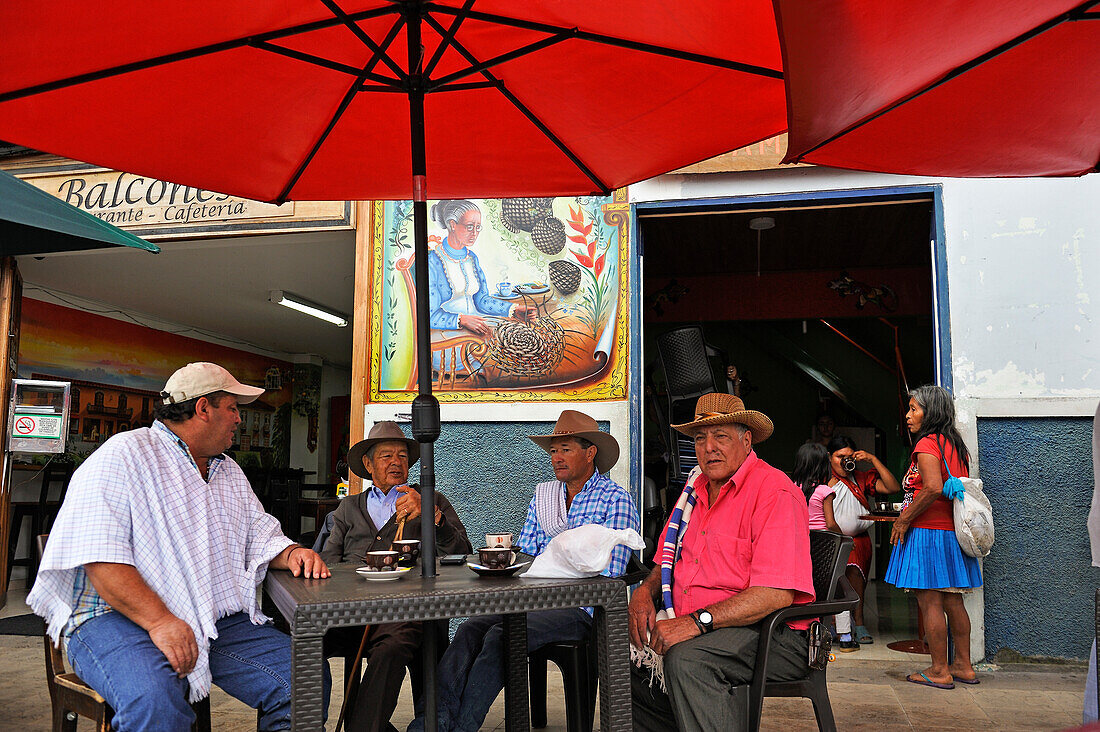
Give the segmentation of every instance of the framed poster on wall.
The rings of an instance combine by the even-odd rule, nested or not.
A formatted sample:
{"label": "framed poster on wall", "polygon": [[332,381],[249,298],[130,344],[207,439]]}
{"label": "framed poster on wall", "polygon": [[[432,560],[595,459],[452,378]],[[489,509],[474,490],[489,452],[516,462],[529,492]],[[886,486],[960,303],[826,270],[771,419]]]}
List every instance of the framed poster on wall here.
{"label": "framed poster on wall", "polygon": [[[629,352],[629,294],[630,210],[623,190],[610,197],[521,198],[430,201],[428,270],[433,389],[441,402],[563,402],[618,401],[627,399],[627,363]],[[411,202],[374,203],[371,227],[372,255],[372,289],[369,403],[403,403],[415,397],[417,378],[414,265]]]}

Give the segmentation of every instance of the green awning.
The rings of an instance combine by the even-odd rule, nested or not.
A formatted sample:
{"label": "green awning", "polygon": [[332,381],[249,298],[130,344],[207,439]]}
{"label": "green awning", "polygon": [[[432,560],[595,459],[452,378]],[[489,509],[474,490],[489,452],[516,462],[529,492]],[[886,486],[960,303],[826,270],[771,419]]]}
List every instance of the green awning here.
{"label": "green awning", "polygon": [[114,246],[132,247],[159,254],[159,247],[100,219],[0,170],[0,255],[31,255],[79,251]]}

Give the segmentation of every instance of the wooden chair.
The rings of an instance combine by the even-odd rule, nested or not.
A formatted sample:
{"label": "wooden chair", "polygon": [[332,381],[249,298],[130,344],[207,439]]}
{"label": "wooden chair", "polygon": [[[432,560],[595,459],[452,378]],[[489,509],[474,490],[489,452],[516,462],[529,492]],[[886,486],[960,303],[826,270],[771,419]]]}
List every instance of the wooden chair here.
{"label": "wooden chair", "polygon": [[[78,717],[82,716],[91,720],[96,724],[96,732],[109,732],[114,712],[102,696],[80,679],[78,675],[66,669],[62,650],[54,645],[47,631],[43,636],[45,653],[46,678],[52,704],[53,732],[76,732]],[[192,726],[192,732],[211,732],[211,717],[209,696],[191,705],[196,715],[196,721]],[[39,560],[44,550],[48,535],[39,535],[36,540]]]}

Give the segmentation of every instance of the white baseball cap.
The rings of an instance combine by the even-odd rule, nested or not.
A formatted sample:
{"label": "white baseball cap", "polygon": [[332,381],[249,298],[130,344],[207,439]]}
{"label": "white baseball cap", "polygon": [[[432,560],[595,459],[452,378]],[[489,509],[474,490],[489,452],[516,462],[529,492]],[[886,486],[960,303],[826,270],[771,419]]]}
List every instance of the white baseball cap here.
{"label": "white baseball cap", "polygon": [[174,372],[166,383],[161,395],[164,404],[175,404],[219,391],[223,391],[237,396],[239,405],[252,402],[266,390],[262,388],[244,385],[239,382],[225,369],[217,364],[206,362],[190,363]]}

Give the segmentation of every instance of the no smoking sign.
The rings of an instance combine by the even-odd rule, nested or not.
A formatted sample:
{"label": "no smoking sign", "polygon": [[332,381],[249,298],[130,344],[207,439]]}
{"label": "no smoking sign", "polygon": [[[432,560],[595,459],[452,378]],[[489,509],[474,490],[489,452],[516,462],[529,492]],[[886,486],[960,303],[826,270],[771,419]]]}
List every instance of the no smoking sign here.
{"label": "no smoking sign", "polygon": [[62,422],[61,417],[21,414],[14,414],[13,432],[15,437],[26,438],[53,439],[60,439]]}

